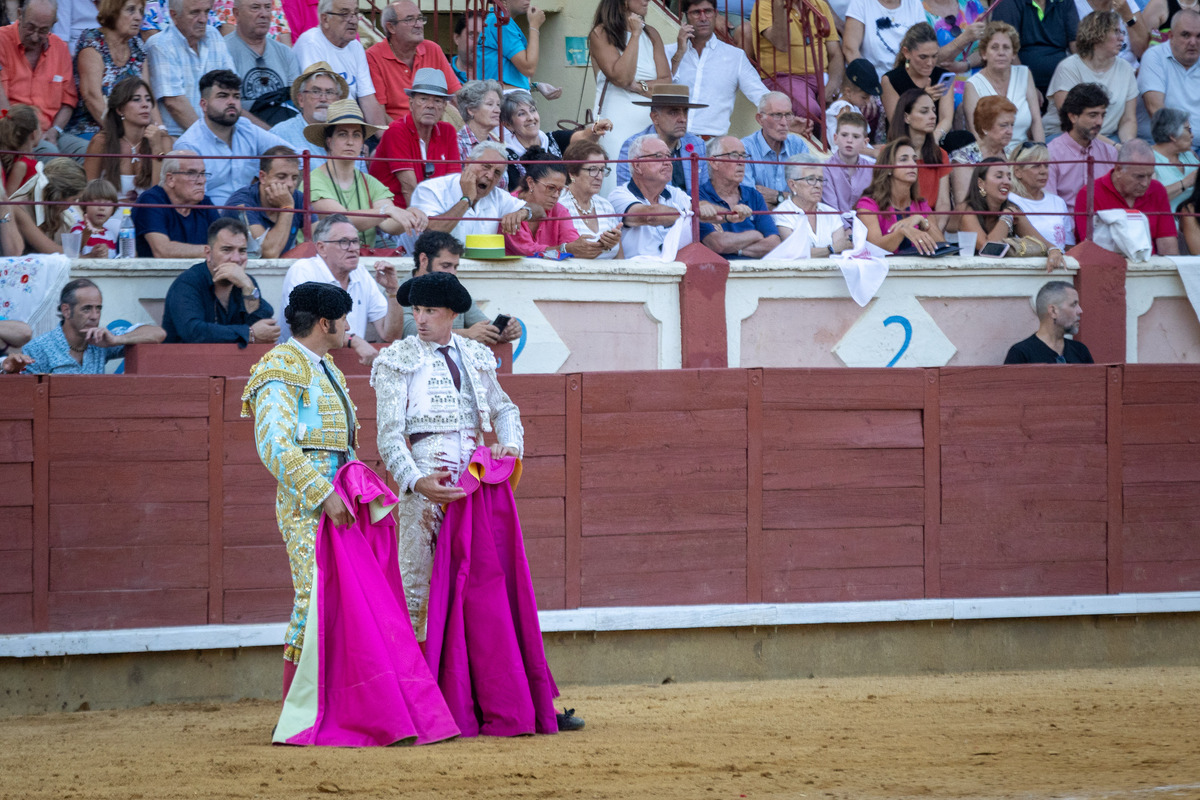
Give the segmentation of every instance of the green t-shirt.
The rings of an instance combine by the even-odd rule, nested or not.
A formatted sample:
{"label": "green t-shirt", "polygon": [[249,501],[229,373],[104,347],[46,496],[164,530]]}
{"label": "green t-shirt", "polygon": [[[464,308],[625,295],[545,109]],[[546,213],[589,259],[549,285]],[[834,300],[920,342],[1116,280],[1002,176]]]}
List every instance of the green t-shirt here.
{"label": "green t-shirt", "polygon": [[[392,201],[393,195],[383,183],[371,176],[355,170],[353,187],[345,189],[336,186],[327,169],[321,168],[311,173],[310,186],[311,200],[314,204],[321,199],[331,199],[339,203],[349,211],[368,211],[381,197]],[[361,243],[367,247],[374,247],[376,238],[376,229],[372,228],[366,231],[360,231],[359,236]]]}

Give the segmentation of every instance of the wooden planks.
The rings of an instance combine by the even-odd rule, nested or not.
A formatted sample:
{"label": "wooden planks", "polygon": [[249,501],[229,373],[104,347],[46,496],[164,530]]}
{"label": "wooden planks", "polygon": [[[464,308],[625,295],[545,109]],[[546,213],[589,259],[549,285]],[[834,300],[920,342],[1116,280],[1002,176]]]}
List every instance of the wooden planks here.
{"label": "wooden planks", "polygon": [[1089,593],[1104,593],[1108,584],[1109,469],[1107,369],[1099,366],[1067,369],[972,368],[940,370],[941,514],[939,522],[941,594],[948,597]]}
{"label": "wooden planks", "polygon": [[764,370],[762,400],[762,600],[773,602],[810,602],[923,597],[923,532],[925,511],[924,436],[925,374],[923,370],[849,370],[843,376],[831,370]]}
{"label": "wooden planks", "polygon": [[35,411],[39,404],[39,379],[33,376],[7,375],[0,382],[0,633],[16,633],[34,629],[35,553],[35,529]]}
{"label": "wooden planks", "polygon": [[1200,537],[1195,536],[1200,515],[1200,388],[1200,375],[1196,370],[1168,365],[1129,365],[1124,368],[1121,477],[1122,501],[1123,590],[1148,592],[1195,590],[1200,588]]}

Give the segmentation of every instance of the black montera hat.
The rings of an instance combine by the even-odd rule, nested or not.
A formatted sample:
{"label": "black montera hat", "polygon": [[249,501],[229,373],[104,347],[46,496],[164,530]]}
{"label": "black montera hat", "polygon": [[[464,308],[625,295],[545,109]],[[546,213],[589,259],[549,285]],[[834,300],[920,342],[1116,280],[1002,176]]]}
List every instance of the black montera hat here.
{"label": "black montera hat", "polygon": [[285,311],[285,317],[290,312],[300,312],[312,314],[319,318],[335,320],[345,316],[353,308],[353,301],[348,292],[340,287],[324,283],[310,281],[298,285],[291,291]]}
{"label": "black montera hat", "polygon": [[469,293],[452,273],[444,272],[433,272],[406,280],[400,287],[397,296],[399,304],[403,306],[421,306],[430,308],[445,307],[459,314],[467,312],[473,303]]}

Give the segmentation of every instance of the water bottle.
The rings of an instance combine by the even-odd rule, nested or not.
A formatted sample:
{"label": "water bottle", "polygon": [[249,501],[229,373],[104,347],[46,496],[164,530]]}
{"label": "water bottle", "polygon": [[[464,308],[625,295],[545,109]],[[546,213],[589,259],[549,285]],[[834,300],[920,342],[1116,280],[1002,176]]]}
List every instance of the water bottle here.
{"label": "water bottle", "polygon": [[135,231],[130,208],[124,208],[122,211],[123,216],[118,236],[118,258],[131,259],[136,256],[135,237]]}

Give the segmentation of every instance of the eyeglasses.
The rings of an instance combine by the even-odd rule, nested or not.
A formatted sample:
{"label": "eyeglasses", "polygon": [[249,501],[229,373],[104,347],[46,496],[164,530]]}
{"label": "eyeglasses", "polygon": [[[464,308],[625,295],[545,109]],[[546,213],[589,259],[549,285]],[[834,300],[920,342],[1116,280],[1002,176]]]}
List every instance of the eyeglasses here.
{"label": "eyeglasses", "polygon": [[805,183],[812,187],[823,186],[826,180],[823,176],[804,176],[792,180]]}
{"label": "eyeglasses", "polygon": [[775,113],[769,113],[762,115],[776,122],[789,121],[795,118],[795,114],[791,112],[777,112]]}
{"label": "eyeglasses", "polygon": [[306,89],[302,90],[301,94],[308,94],[319,99],[325,98],[332,99],[341,97],[341,92],[337,88],[325,89],[314,88],[312,89]]}
{"label": "eyeglasses", "polygon": [[360,241],[356,238],[342,238],[344,239],[332,240],[322,240],[322,243],[340,248],[344,250],[350,250],[358,247]]}
{"label": "eyeglasses", "polygon": [[605,166],[603,167],[583,167],[580,171],[592,177],[606,177],[612,173],[612,168]]}
{"label": "eyeglasses", "polygon": [[188,171],[175,171],[170,174],[182,176],[186,179],[191,181],[206,180],[211,176],[211,172],[190,170]]}
{"label": "eyeglasses", "polygon": [[426,25],[429,19],[423,15],[418,16],[413,16],[402,18],[396,21],[398,24],[409,25]]}
{"label": "eyeglasses", "polygon": [[725,153],[717,157],[718,158],[726,160],[748,160],[749,156],[744,152],[731,152]]}
{"label": "eyeglasses", "polygon": [[353,16],[357,17],[358,13],[357,11],[350,11],[338,12],[328,11],[323,13],[325,15],[338,17],[343,19],[347,17]]}
{"label": "eyeglasses", "polygon": [[541,181],[534,181],[539,185],[548,193],[553,196],[560,196],[564,187],[551,184]]}

